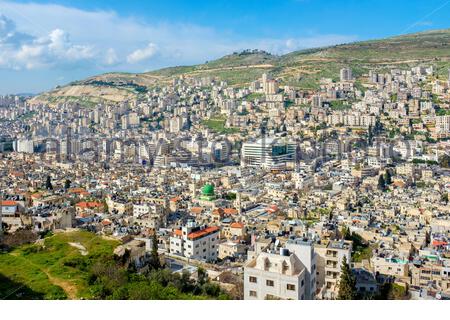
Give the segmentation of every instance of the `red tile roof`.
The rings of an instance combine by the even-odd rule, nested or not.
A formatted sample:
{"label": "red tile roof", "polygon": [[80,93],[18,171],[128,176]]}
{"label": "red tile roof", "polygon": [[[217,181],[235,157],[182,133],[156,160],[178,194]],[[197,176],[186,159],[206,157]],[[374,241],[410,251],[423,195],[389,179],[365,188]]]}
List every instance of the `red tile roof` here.
{"label": "red tile roof", "polygon": [[239,222],[235,222],[231,224],[230,227],[233,228],[244,228],[244,224],[243,224]]}
{"label": "red tile roof", "polygon": [[1,205],[4,206],[16,206],[18,203],[15,201],[9,200],[5,200],[1,202]]}
{"label": "red tile roof", "polygon": [[188,235],[188,239],[194,240],[211,234],[216,232],[219,231],[219,227],[215,226],[210,226],[212,227],[208,227],[202,230],[197,231],[189,233]]}
{"label": "red tile roof", "polygon": [[223,210],[226,215],[236,215],[238,212],[238,210],[234,208],[227,208],[223,209]]}
{"label": "red tile roof", "polygon": [[197,215],[202,213],[203,212],[203,208],[201,207],[192,207],[190,211],[192,211],[190,212]]}
{"label": "red tile roof", "polygon": [[76,204],[76,206],[84,209],[91,208],[95,208],[102,207],[103,205],[102,203],[98,202],[90,201],[92,202],[80,202]]}

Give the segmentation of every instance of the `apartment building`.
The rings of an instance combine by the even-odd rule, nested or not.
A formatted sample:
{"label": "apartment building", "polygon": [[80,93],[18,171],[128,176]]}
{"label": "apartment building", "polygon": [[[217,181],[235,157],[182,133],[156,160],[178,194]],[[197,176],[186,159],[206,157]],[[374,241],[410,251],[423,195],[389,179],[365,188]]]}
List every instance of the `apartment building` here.
{"label": "apartment building", "polygon": [[190,221],[180,229],[174,230],[173,234],[170,238],[170,254],[180,255],[192,259],[210,262],[217,260],[218,254],[219,242],[220,228],[216,226],[199,226],[194,222]]}
{"label": "apartment building", "polygon": [[316,264],[317,255],[315,252],[314,246],[312,241],[299,238],[295,239],[290,239],[286,242],[285,246],[289,251],[294,253],[299,259],[302,266],[305,270],[305,299],[310,300],[315,299],[316,291],[316,282],[317,262]]}
{"label": "apartment building", "polygon": [[288,249],[281,248],[279,253],[272,253],[262,252],[257,255],[257,257],[249,261],[244,267],[244,300],[288,299],[297,300],[305,300],[305,286],[306,282],[305,277],[306,270],[295,253],[291,253]]}
{"label": "apartment building", "polygon": [[411,286],[426,287],[432,285],[438,289],[445,291],[450,289],[450,267],[443,264],[427,261],[420,265],[413,265],[411,268]]}
{"label": "apartment building", "polygon": [[341,275],[341,269],[344,257],[346,257],[348,264],[351,260],[352,242],[350,241],[338,240],[340,241],[329,241],[315,246],[315,251],[317,255],[317,286],[319,293],[319,297],[323,299],[334,299],[337,297],[339,286],[339,282]]}
{"label": "apartment building", "polygon": [[398,278],[398,279],[407,278],[409,270],[408,261],[403,260],[395,258],[374,257],[371,259],[371,263],[374,269],[375,273],[384,276],[388,276]]}

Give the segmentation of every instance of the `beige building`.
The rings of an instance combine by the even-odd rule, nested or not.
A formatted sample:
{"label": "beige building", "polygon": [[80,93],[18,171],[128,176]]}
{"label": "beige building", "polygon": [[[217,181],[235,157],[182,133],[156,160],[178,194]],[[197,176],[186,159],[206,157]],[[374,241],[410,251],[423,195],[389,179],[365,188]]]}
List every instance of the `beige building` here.
{"label": "beige building", "polygon": [[281,249],[280,253],[270,253],[262,252],[256,258],[249,261],[244,268],[244,300],[250,300],[281,299],[305,300],[305,270],[297,256],[286,249]]}
{"label": "beige building", "polygon": [[341,276],[341,269],[344,256],[350,265],[351,260],[352,242],[341,240],[339,241],[331,241],[315,246],[315,251],[317,254],[317,289],[319,293],[319,297],[323,299],[335,299],[338,293],[340,276]]}

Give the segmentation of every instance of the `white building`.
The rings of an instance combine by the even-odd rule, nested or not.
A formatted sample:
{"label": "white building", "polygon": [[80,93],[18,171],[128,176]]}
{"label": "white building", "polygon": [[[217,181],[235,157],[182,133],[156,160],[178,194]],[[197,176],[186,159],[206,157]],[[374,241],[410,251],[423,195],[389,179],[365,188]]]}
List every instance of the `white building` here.
{"label": "white building", "polygon": [[249,142],[243,144],[242,149],[242,154],[241,165],[244,166],[261,167],[267,169],[283,169],[287,167],[289,163],[294,164],[296,160],[296,144],[292,142],[279,140],[271,138],[262,138],[253,143]]}
{"label": "white building", "polygon": [[305,294],[305,275],[306,271],[296,254],[290,252],[286,249],[281,249],[279,253],[270,253],[262,252],[255,258],[249,261],[244,267],[244,300],[283,299],[302,300],[306,299]]}
{"label": "white building", "polygon": [[316,271],[317,267],[316,262],[316,254],[314,249],[313,242],[309,240],[297,239],[291,239],[287,241],[285,247],[296,255],[305,270],[305,284],[304,288],[305,292],[304,295],[305,299],[310,300],[315,299],[316,289]]}
{"label": "white building", "polygon": [[218,256],[219,238],[220,228],[216,226],[206,227],[208,226],[199,226],[195,224],[196,223],[191,221],[180,229],[174,230],[173,234],[170,238],[170,254],[180,255],[192,259],[210,262],[216,260]]}
{"label": "white building", "polygon": [[352,70],[349,68],[342,68],[340,71],[340,81],[349,81],[353,80]]}
{"label": "white building", "polygon": [[21,153],[33,153],[34,151],[34,144],[32,140],[24,139],[20,139],[16,141],[15,147],[15,151]]}

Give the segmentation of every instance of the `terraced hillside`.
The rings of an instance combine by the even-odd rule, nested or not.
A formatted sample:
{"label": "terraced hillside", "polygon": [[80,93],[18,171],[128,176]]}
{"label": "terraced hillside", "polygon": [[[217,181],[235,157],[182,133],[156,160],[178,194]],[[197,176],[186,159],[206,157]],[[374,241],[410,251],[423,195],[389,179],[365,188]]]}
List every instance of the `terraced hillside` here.
{"label": "terraced hillside", "polygon": [[100,102],[115,102],[134,98],[146,92],[149,88],[167,83],[177,76],[182,75],[189,77],[211,76],[223,80],[234,86],[242,86],[257,78],[264,72],[270,72],[280,79],[282,83],[308,89],[317,87],[318,81],[324,77],[336,79],[340,68],[344,66],[351,66],[356,75],[360,76],[366,73],[368,69],[388,69],[392,67],[406,67],[424,63],[436,65],[439,74],[446,74],[450,63],[450,29],[445,29],[393,37],[385,39],[359,42],[293,52],[282,56],[275,56],[263,51],[255,50],[248,50],[238,53],[233,53],[222,58],[199,65],[172,67],[146,73],[137,74],[125,73],[110,73],[75,82],[36,97],[32,101],[37,102],[55,103],[67,101],[78,101],[86,105],[90,105]]}

